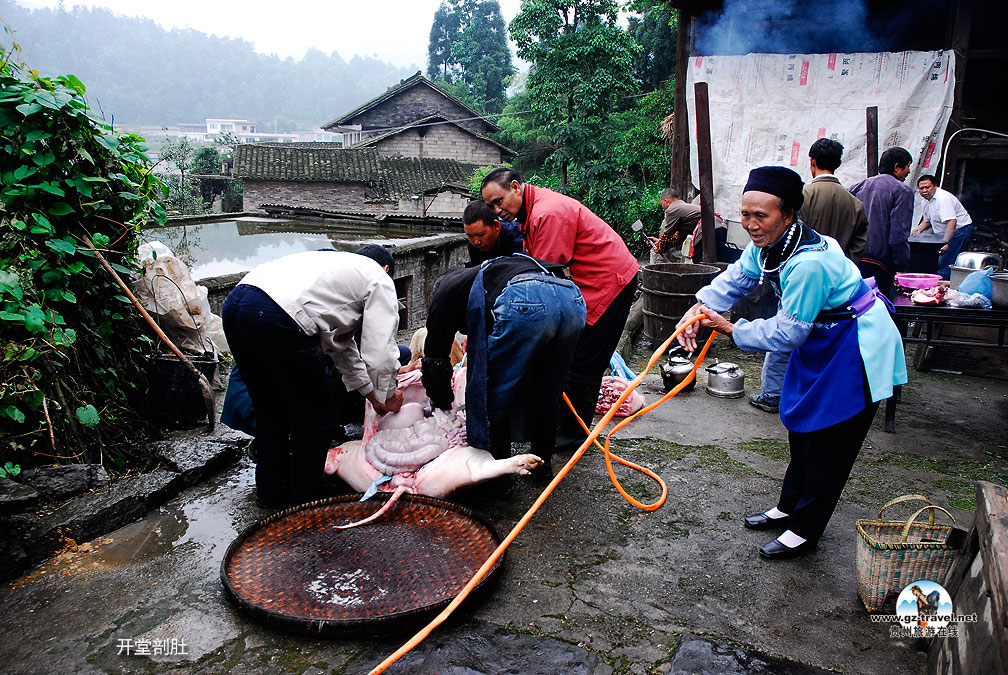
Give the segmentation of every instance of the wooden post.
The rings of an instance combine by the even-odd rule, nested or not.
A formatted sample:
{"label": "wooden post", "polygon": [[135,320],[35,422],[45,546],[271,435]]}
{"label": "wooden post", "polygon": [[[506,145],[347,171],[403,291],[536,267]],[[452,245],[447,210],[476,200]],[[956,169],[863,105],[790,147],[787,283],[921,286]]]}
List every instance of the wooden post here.
{"label": "wooden post", "polygon": [[691,15],[685,9],[678,9],[677,21],[676,70],[674,88],[674,112],[672,145],[673,151],[670,181],[670,186],[679,190],[680,196],[683,200],[689,200],[689,155],[690,151],[688,115],[686,101],[687,67],[690,56],[690,31]]}
{"label": "wooden post", "polygon": [[713,203],[713,186],[711,141],[708,86],[706,82],[696,82],[695,87],[696,123],[698,146],[698,158],[701,216],[701,231],[703,246],[703,263],[716,263],[717,257],[715,235]]}
{"label": "wooden post", "polygon": [[[955,80],[953,104],[949,122],[946,131],[945,138],[939,140],[943,150],[950,135],[964,126],[962,115],[963,96],[969,51],[969,41],[973,20],[974,0],[957,0],[950,11],[951,17],[949,31],[946,39],[947,45],[955,52],[955,65],[954,72]],[[944,175],[937,175],[940,185],[949,185],[959,172],[960,156],[956,142],[949,146],[948,157],[944,158]],[[960,186],[958,194],[963,193]],[[935,171],[940,167],[934,166]]]}
{"label": "wooden post", "polygon": [[871,106],[866,108],[866,139],[867,167],[867,177],[872,177],[878,175],[878,163],[879,159],[878,146],[878,106]]}

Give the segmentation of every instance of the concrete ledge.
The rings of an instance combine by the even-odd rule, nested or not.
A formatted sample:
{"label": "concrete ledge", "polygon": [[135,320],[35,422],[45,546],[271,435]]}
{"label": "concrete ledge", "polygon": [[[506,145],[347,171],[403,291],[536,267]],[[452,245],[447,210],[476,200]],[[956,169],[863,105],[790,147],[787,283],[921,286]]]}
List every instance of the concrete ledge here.
{"label": "concrete ledge", "polygon": [[108,490],[101,493],[82,495],[67,502],[51,513],[38,517],[25,514],[12,519],[16,529],[21,526],[21,543],[31,565],[40,562],[59,549],[65,537],[79,541],[88,540],[118,528],[135,520],[152,508],[159,505],[179,492],[184,483],[181,475],[173,471],[161,471],[142,475],[134,479],[123,479],[112,484]]}
{"label": "concrete ledge", "polygon": [[[43,561],[61,548],[65,540],[86,541],[115,530],[134,521],[177,495],[186,487],[207,478],[238,460],[251,438],[230,430],[212,438],[180,434],[174,438],[154,443],[153,452],[168,469],[119,479],[104,490],[80,495],[60,504],[54,509],[20,513],[5,517],[0,523],[0,581],[17,578],[30,566]],[[22,511],[38,502],[30,500],[21,503]]]}
{"label": "concrete ledge", "polygon": [[153,444],[153,452],[165,465],[179,474],[186,485],[190,485],[213,474],[239,459],[245,447],[248,443],[248,439],[231,439],[227,438],[211,439],[196,437],[183,437],[175,440],[160,441]]}

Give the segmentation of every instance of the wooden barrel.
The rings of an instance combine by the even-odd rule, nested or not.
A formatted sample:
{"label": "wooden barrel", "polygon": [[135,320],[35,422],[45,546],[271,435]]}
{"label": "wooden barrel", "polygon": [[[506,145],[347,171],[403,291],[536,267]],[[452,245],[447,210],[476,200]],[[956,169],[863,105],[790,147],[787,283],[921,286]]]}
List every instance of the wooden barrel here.
{"label": "wooden barrel", "polygon": [[[656,345],[664,342],[674,331],[676,325],[683,315],[696,301],[695,294],[721,272],[718,267],[704,264],[660,263],[642,267],[641,276],[645,337]],[[710,329],[702,329],[700,337],[704,340],[710,335]]]}

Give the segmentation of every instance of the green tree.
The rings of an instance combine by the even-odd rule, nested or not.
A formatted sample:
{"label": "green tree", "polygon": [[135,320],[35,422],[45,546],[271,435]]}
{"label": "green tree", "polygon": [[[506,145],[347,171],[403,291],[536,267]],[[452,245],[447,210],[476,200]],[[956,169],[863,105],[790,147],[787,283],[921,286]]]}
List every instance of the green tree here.
{"label": "green tree", "polygon": [[542,116],[547,128],[552,129],[552,140],[556,148],[546,165],[560,172],[560,186],[567,186],[569,169],[592,171],[604,149],[599,144],[610,112],[626,108],[639,87],[633,76],[635,56],[641,51],[634,38],[616,24],[619,6],[615,0],[524,0],[521,11],[510,24],[511,35],[518,48],[518,55],[532,64],[527,83],[532,108]]}
{"label": "green tree", "polygon": [[438,9],[435,13],[430,33],[428,52],[428,77],[432,80],[441,80],[448,81],[448,69],[452,62],[451,47],[459,31],[458,18],[457,14],[451,10],[446,2],[442,1]]}
{"label": "green tree", "polygon": [[635,75],[644,91],[652,91],[660,87],[662,83],[675,75],[676,63],[676,39],[677,11],[664,3],[653,0],[639,0],[631,6],[642,16],[630,16],[627,29],[635,38],[642,48],[635,60]]}
{"label": "green tree", "polygon": [[15,45],[13,53],[0,48],[0,132],[5,140],[0,149],[0,403],[0,464],[61,460],[111,463],[113,468],[139,462],[139,454],[152,429],[137,415],[144,407],[145,381],[142,352],[150,347],[130,303],[84,243],[92,240],[117,271],[127,276],[137,269],[135,257],[140,223],[165,223],[165,212],[159,201],[164,187],[153,177],[143,138],[114,132],[87,104],[84,84],[74,75],[46,78],[12,60],[18,53]]}
{"label": "green tree", "polygon": [[193,155],[189,168],[194,174],[207,175],[219,175],[221,168],[221,153],[214,147],[207,146],[197,149]]}
{"label": "green tree", "polygon": [[473,107],[486,112],[499,113],[505,105],[507,83],[515,71],[507,41],[506,26],[501,14],[498,0],[457,0],[451,3],[443,2],[436,13],[430,36],[428,75],[448,91]]}
{"label": "green tree", "polygon": [[157,175],[168,188],[165,203],[168,213],[175,215],[194,215],[208,212],[202,198],[200,186],[187,176],[195,150],[186,138],[168,139],[162,146],[159,156],[159,164],[164,163],[174,168],[177,173],[162,170]]}

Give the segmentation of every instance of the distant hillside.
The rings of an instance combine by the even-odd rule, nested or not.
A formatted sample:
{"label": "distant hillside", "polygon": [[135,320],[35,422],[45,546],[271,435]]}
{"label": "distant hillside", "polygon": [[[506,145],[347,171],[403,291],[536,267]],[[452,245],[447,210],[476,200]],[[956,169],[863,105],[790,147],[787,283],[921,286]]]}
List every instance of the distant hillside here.
{"label": "distant hillside", "polygon": [[[351,110],[414,73],[371,58],[354,57],[348,63],[334,53],[331,57],[313,49],[300,61],[257,54],[247,41],[213,37],[193,30],[165,30],[150,20],[118,17],[106,9],[75,7],[71,10],[49,9],[29,10],[9,0],[0,0],[0,16],[13,32],[13,41],[20,45],[25,63],[45,76],[74,74],[85,83],[90,103],[119,126],[160,125],[203,121],[206,117],[241,118],[256,122],[264,130],[272,130],[275,119],[280,131],[315,128]],[[10,46],[12,35],[1,35],[6,48]]]}

